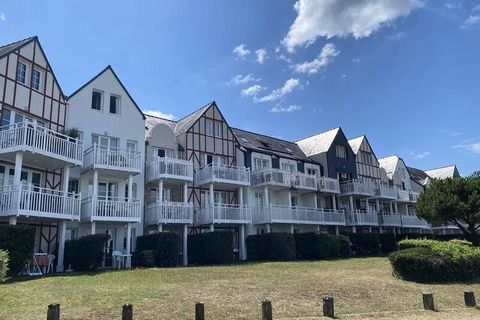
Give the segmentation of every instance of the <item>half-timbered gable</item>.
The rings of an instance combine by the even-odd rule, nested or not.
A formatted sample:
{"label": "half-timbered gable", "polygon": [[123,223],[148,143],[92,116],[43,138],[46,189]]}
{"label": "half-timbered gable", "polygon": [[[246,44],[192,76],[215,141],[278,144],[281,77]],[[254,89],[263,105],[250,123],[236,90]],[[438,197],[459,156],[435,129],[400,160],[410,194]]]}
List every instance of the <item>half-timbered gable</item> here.
{"label": "half-timbered gable", "polygon": [[365,135],[361,136],[348,141],[356,157],[356,161],[357,175],[359,180],[364,181],[370,181],[380,183],[380,173],[379,164],[376,156],[368,140]]}

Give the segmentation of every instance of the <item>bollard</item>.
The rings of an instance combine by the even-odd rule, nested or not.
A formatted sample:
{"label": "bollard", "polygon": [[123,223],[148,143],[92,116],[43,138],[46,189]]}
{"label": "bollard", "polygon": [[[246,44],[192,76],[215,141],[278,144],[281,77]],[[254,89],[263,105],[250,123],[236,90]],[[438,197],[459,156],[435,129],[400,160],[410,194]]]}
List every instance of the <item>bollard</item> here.
{"label": "bollard", "polygon": [[263,299],[265,300],[262,300],[262,320],[272,320],[272,308],[271,301],[267,299]]}
{"label": "bollard", "polygon": [[333,297],[328,296],[324,296],[326,297],[323,297],[323,315],[326,317],[334,318],[334,301]]}
{"label": "bollard", "polygon": [[60,305],[58,304],[50,304],[49,306],[48,304],[47,316],[47,320],[59,320],[60,318]]}
{"label": "bollard", "polygon": [[124,304],[122,310],[122,320],[133,320],[133,306],[130,304]]}
{"label": "bollard", "polygon": [[423,293],[423,305],[425,310],[429,310],[433,311],[435,310],[434,303],[433,294],[428,292],[424,292],[426,293]]}
{"label": "bollard", "polygon": [[465,306],[470,307],[475,307],[476,305],[475,297],[473,292],[471,291],[466,291],[465,290],[464,295]]}
{"label": "bollard", "polygon": [[203,320],[205,319],[204,312],[204,303],[199,301],[199,302],[196,303],[195,308],[195,320]]}

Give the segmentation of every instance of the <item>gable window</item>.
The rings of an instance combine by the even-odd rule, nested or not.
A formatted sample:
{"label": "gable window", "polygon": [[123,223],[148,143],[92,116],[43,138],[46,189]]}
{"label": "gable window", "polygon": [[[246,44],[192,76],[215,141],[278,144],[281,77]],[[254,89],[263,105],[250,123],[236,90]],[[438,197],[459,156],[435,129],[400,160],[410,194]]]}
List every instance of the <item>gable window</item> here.
{"label": "gable window", "polygon": [[103,93],[99,91],[93,91],[92,94],[92,101],[91,108],[95,110],[101,110],[102,108],[102,101]]}
{"label": "gable window", "polygon": [[118,96],[112,95],[110,97],[110,113],[115,114],[119,114],[119,105],[120,99]]}
{"label": "gable window", "polygon": [[336,155],[338,158],[347,159],[347,151],[345,146],[341,145],[336,145]]}
{"label": "gable window", "polygon": [[41,73],[39,70],[33,69],[32,72],[31,87],[36,90],[40,90],[41,74]]}
{"label": "gable window", "polygon": [[27,70],[26,64],[22,63],[23,62],[18,62],[17,65],[17,81],[24,84],[26,83],[26,68]]}
{"label": "gable window", "polygon": [[205,134],[210,136],[219,137],[219,139],[222,135],[222,126],[221,122],[215,121],[208,119],[206,121]]}
{"label": "gable window", "polygon": [[209,136],[213,135],[213,121],[208,119],[206,120],[206,124],[205,131],[206,135],[211,135]]}
{"label": "gable window", "polygon": [[222,126],[220,122],[215,121],[214,124],[214,136],[217,137],[221,138],[222,134],[221,134],[222,132],[221,128]]}

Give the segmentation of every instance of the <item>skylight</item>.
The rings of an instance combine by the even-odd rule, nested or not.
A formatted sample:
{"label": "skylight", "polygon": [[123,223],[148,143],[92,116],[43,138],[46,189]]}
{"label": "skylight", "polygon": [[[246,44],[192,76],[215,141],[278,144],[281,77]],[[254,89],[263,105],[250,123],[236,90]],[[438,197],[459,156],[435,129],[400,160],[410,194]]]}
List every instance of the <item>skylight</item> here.
{"label": "skylight", "polygon": [[249,143],[249,142],[246,138],[242,137],[240,137],[240,141],[241,140],[244,142]]}
{"label": "skylight", "polygon": [[287,147],[285,148],[288,152],[293,153],[293,151],[289,148]]}

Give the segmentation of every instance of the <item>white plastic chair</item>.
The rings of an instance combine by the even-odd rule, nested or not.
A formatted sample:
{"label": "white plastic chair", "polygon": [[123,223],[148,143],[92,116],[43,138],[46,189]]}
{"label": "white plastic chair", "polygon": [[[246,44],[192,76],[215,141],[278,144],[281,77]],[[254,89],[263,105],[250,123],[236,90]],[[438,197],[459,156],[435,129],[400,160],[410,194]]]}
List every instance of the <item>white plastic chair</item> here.
{"label": "white plastic chair", "polygon": [[124,260],[123,253],[117,250],[118,251],[113,251],[112,256],[112,257],[115,261],[115,266],[119,269],[123,268],[124,266]]}

